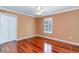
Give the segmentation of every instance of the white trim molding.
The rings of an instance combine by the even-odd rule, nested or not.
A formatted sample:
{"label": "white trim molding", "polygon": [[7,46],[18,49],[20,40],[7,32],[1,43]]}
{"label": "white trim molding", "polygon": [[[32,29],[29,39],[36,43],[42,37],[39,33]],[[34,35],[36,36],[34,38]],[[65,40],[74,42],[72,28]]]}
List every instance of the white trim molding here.
{"label": "white trim molding", "polygon": [[30,35],[22,38],[18,38],[17,41],[30,38],[38,36],[36,35]]}
{"label": "white trim molding", "polygon": [[70,44],[79,46],[79,43],[75,42],[69,41],[64,40],[51,37],[44,36],[40,35],[31,35],[29,36],[17,39],[17,41],[24,39],[35,37],[37,36],[47,38],[51,40],[54,40],[67,43]]}
{"label": "white trim molding", "polygon": [[[43,15],[46,16],[53,15],[61,13],[67,12],[79,9],[79,6],[72,8],[60,11],[54,12],[48,15]],[[35,16],[27,14],[20,12],[12,10],[5,8],[0,7],[0,9],[9,11],[13,12],[24,15],[34,17],[42,17],[40,16]]]}
{"label": "white trim molding", "polygon": [[27,36],[22,38],[18,38],[17,41],[30,38],[38,36],[41,37],[47,38],[51,40],[54,40],[67,43],[70,44],[79,46],[79,43],[70,41],[59,39],[51,37],[44,36],[40,35],[29,35],[31,36]]}
{"label": "white trim molding", "polygon": [[79,43],[70,41],[68,41],[60,39],[50,37],[39,35],[36,36],[47,38],[49,39],[58,41],[68,43],[70,44],[79,46]]}
{"label": "white trim molding", "polygon": [[[44,23],[44,33],[52,34],[53,33],[52,28],[53,30],[53,18],[51,17],[47,17],[49,18],[45,18]],[[49,30],[50,30],[50,31],[49,32]]]}
{"label": "white trim molding", "polygon": [[60,11],[49,14],[52,15],[63,13],[73,11],[79,9],[79,6],[72,8]]}
{"label": "white trim molding", "polygon": [[17,14],[19,14],[28,16],[32,17],[34,16],[30,15],[20,12],[12,10],[5,8],[0,7],[0,9],[8,11],[13,12]]}

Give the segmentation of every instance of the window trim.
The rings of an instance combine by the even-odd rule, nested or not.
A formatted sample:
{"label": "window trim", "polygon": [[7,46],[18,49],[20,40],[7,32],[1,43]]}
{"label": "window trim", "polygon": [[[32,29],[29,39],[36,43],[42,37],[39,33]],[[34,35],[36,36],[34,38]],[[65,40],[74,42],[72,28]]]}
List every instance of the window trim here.
{"label": "window trim", "polygon": [[[49,18],[45,18],[44,21],[44,33],[52,34],[53,32],[53,18],[51,17],[47,17]],[[45,28],[46,30],[45,25],[46,27],[45,22],[47,21],[51,23],[51,30],[50,31],[46,31]],[[48,26],[50,25],[48,22]],[[48,27],[48,28],[49,28],[50,27]]]}

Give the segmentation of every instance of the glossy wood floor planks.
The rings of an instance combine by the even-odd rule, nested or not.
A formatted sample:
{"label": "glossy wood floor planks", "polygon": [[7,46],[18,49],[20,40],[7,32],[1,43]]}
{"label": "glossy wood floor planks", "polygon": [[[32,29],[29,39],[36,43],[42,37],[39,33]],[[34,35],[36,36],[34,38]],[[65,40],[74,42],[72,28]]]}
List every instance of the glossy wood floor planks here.
{"label": "glossy wood floor planks", "polygon": [[0,53],[44,53],[44,43],[46,42],[52,45],[52,53],[79,53],[79,46],[72,45],[67,43],[57,41],[49,39],[48,39],[41,37],[36,36],[36,37],[25,39],[17,41],[13,41],[5,43],[0,45]]}

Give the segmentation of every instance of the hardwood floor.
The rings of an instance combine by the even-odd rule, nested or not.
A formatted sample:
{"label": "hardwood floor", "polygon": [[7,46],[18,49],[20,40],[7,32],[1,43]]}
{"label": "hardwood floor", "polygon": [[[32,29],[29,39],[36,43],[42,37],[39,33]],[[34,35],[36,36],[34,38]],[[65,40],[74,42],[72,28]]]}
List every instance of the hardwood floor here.
{"label": "hardwood floor", "polygon": [[34,38],[30,38],[17,41],[8,42],[0,45],[0,52],[5,53],[43,53],[44,51],[44,43],[46,42],[52,45],[52,52],[55,53],[79,53],[79,46],[77,46],[66,43],[53,40],[50,40],[46,38],[40,37],[32,37]]}
{"label": "hardwood floor", "polygon": [[[43,51],[43,45],[44,41],[38,38],[31,38],[29,39],[21,40],[16,43],[18,43],[17,46],[18,50],[17,48],[18,52],[20,52],[27,53],[25,52],[29,53],[32,52],[30,53],[35,53],[33,52],[38,53],[42,53]],[[40,42],[42,43],[39,43]]]}
{"label": "hardwood floor", "polygon": [[8,42],[0,45],[0,52],[5,53],[43,53],[43,45],[45,41],[45,40],[39,37],[35,37],[33,38],[25,39],[17,41]]}
{"label": "hardwood floor", "polygon": [[16,49],[17,45],[16,47],[17,43],[16,41],[12,41],[10,42],[4,43],[0,45],[0,53],[12,53],[17,52],[17,47]]}

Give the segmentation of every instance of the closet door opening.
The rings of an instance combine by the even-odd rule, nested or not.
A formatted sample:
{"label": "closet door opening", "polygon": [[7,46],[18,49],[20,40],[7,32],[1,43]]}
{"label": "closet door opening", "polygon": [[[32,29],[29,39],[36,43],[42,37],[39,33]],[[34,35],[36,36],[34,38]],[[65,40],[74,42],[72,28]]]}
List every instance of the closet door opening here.
{"label": "closet door opening", "polygon": [[14,15],[7,14],[1,13],[0,16],[0,44],[5,43],[11,41],[13,41],[17,39],[17,17]]}

